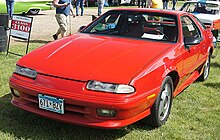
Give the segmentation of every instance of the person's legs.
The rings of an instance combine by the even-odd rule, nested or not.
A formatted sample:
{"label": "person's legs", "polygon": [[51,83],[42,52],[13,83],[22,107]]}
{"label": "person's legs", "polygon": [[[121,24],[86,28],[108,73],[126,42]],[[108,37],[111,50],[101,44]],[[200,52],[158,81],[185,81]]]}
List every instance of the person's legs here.
{"label": "person's legs", "polygon": [[168,9],[168,1],[164,0],[163,3],[163,9]]}
{"label": "person's legs", "polygon": [[141,0],[138,0],[138,8],[140,8],[141,4]]}
{"label": "person's legs", "polygon": [[80,15],[78,13],[80,4],[80,0],[76,0],[76,16]]}
{"label": "person's legs", "polygon": [[14,11],[14,1],[11,1],[10,4],[10,18],[12,18]]}
{"label": "person's legs", "polygon": [[97,2],[98,8],[98,16],[102,15],[101,14],[101,5],[100,1]]}
{"label": "person's legs", "polygon": [[7,12],[10,18],[11,18],[10,15],[11,11],[10,6],[10,1],[6,1]]}
{"label": "person's legs", "polygon": [[59,28],[56,33],[56,34],[53,35],[54,40],[56,40],[58,37],[60,33],[62,38],[63,37],[66,35],[67,27],[67,17],[63,14],[56,14],[55,16],[59,26]]}
{"label": "person's legs", "polygon": [[165,2],[163,2],[163,9],[165,9]]}
{"label": "person's legs", "polygon": [[105,0],[97,0],[98,8],[98,15],[99,17],[102,13],[102,8],[103,10]]}
{"label": "person's legs", "polygon": [[164,3],[164,9],[168,9],[168,2],[166,0]]}
{"label": "person's legs", "polygon": [[172,10],[175,10],[176,0],[172,0],[173,5]]}
{"label": "person's legs", "polygon": [[66,35],[66,34],[68,26],[68,17],[62,14],[62,20],[64,22],[60,25],[61,27],[60,26],[61,30],[61,37],[67,36]]}
{"label": "person's legs", "polygon": [[144,0],[144,4],[143,5],[145,9],[147,5],[146,6],[146,2],[148,1]]}
{"label": "person's legs", "polygon": [[83,1],[85,0],[80,0],[80,4],[81,12],[81,16],[83,16],[84,12],[84,5]]}
{"label": "person's legs", "polygon": [[141,0],[141,7],[144,8],[144,0]]}

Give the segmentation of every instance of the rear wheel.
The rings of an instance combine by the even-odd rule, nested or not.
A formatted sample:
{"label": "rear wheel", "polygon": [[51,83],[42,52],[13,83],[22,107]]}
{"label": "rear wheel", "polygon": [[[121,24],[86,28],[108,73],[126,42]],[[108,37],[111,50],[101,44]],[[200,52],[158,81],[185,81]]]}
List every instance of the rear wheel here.
{"label": "rear wheel", "polygon": [[167,120],[169,116],[172,103],[173,85],[173,84],[172,80],[170,76],[166,76],[163,81],[162,83],[160,92],[156,100],[151,109],[151,113],[150,116],[147,117],[146,120],[149,125],[154,127],[158,127],[164,124]]}

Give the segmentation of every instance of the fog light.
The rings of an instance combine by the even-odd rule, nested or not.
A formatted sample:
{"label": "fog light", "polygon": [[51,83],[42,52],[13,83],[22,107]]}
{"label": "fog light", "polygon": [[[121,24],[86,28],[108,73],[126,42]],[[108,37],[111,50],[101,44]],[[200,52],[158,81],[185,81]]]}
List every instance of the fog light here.
{"label": "fog light", "polygon": [[97,109],[96,112],[98,116],[111,117],[115,117],[116,115],[116,111],[115,110],[101,109]]}
{"label": "fog light", "polygon": [[17,97],[20,97],[20,93],[16,90],[15,89],[11,89],[12,94]]}

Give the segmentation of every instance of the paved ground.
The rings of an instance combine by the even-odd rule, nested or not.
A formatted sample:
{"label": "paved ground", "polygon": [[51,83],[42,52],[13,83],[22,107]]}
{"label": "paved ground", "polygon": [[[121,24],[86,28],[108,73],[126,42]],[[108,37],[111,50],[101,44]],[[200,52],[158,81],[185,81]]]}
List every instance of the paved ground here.
{"label": "paved ground", "polygon": [[[47,11],[42,11],[37,15],[32,16],[33,18],[33,22],[31,36],[31,40],[34,41],[45,41],[45,42],[54,40],[53,39],[52,36],[57,31],[58,27],[58,25],[55,18],[55,10],[51,10]],[[71,33],[77,32],[77,31],[79,28],[80,27],[84,25],[84,26],[88,24],[92,21],[92,15],[97,15],[97,8],[93,7],[94,8],[85,8],[84,11],[84,16],[78,16],[69,20],[71,23]],[[106,11],[109,9],[105,9],[102,11]],[[68,30],[68,35],[70,32],[70,30]],[[70,29],[70,26],[69,27]]]}

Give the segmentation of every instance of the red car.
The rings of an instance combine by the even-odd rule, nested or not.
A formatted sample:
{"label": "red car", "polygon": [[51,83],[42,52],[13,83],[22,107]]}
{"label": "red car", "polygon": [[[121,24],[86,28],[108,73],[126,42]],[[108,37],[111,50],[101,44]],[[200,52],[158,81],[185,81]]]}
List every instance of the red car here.
{"label": "red car", "polygon": [[73,124],[86,125],[84,126],[107,128],[119,128],[133,123],[141,119],[154,127],[158,127],[164,124],[167,120],[169,116],[173,98],[196,80],[206,80],[209,74],[210,66],[210,57],[213,51],[212,34],[210,29],[205,27],[192,14],[178,11],[170,11],[154,9],[133,9],[117,9],[108,11],[77,33],[45,45],[33,51],[22,58],[17,62],[16,69],[9,81],[12,95],[12,104],[20,108],[45,117]]}

